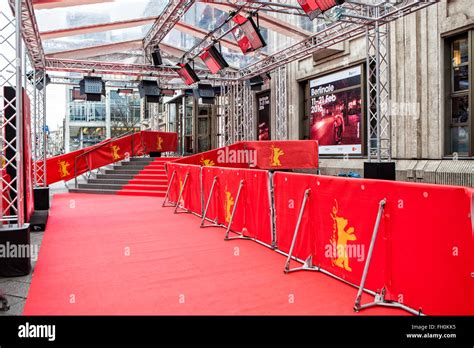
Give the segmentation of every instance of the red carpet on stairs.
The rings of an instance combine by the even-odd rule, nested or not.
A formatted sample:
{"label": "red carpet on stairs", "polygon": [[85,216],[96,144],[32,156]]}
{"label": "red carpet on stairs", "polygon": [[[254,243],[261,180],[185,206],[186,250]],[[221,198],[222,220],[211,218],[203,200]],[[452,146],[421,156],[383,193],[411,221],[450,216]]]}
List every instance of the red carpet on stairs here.
{"label": "red carpet on stairs", "polygon": [[162,200],[152,197],[127,197],[68,193],[54,196],[50,216],[24,310],[24,315],[176,315],[196,315],[200,314],[241,315],[403,315],[407,313],[396,309],[377,307],[356,314],[352,310],[356,293],[356,289],[323,274],[312,272],[283,273],[285,257],[252,241],[224,241],[224,228],[199,228],[200,218],[190,214],[173,214],[172,208],[161,208]]}
{"label": "red carpet on stairs", "polygon": [[118,191],[117,195],[137,196],[141,196],[164,197],[166,193],[168,183],[166,173],[164,168],[164,164],[177,158],[170,157],[159,157],[149,164],[126,185],[123,186],[122,190]]}

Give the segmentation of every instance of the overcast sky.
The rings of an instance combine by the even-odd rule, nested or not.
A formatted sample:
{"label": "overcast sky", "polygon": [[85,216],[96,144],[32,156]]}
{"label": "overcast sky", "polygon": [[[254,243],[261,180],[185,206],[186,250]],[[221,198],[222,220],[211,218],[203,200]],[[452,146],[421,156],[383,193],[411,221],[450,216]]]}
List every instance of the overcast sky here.
{"label": "overcast sky", "polygon": [[47,85],[46,106],[46,122],[50,130],[56,130],[63,124],[63,120],[66,114],[66,86],[54,84]]}

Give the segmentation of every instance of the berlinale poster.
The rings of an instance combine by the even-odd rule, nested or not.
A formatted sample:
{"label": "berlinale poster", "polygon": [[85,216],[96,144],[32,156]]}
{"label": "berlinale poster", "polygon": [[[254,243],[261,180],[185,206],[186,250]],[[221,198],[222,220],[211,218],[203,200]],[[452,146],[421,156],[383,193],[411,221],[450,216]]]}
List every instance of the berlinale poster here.
{"label": "berlinale poster", "polygon": [[353,68],[347,69],[328,75],[310,81],[310,97],[311,101],[310,120],[310,139],[314,140],[318,140],[320,147],[319,153],[322,155],[343,154],[361,154],[362,149],[361,145],[362,141],[361,136],[362,129],[361,125],[362,115],[361,101],[362,97],[361,88],[361,67],[359,66]]}
{"label": "berlinale poster", "polygon": [[270,140],[270,92],[268,91],[257,95],[258,101],[258,140]]}

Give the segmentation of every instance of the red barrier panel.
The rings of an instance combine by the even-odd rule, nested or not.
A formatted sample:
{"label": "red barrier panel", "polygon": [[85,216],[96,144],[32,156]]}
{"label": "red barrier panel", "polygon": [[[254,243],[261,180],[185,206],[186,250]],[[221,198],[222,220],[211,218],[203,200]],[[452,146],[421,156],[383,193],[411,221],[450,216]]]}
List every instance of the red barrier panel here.
{"label": "red barrier panel", "polygon": [[318,142],[313,140],[296,140],[294,141],[261,141],[243,142],[245,149],[256,151],[256,168],[263,169],[287,169],[310,168],[318,168]]}
{"label": "red barrier panel", "polygon": [[[244,236],[251,237],[268,244],[272,244],[271,219],[269,192],[268,172],[259,170],[209,167],[202,169],[204,200],[204,204],[207,204],[214,177],[218,177],[206,216],[212,220],[216,219],[218,223],[228,227],[235,204],[237,204],[235,215],[232,224],[231,229],[238,232],[242,232]],[[237,203],[237,197],[239,186],[242,179],[244,183]]]}
{"label": "red barrier panel", "polygon": [[471,189],[434,185],[429,185],[284,173],[275,173],[274,184],[277,242],[278,248],[288,253],[305,188],[312,188],[301,226],[294,254],[303,259],[312,254],[313,263],[355,284],[359,284],[369,248],[380,200],[386,198],[387,202],[383,214],[365,287],[372,290],[386,289],[386,299],[400,302],[428,314],[447,315],[474,314],[474,280],[471,276],[474,264],[474,242],[472,226],[473,202]]}
{"label": "red barrier panel", "polygon": [[[200,166],[171,163],[166,163],[168,179],[169,183],[174,171],[175,173],[168,197],[171,202],[177,202],[181,188],[182,188],[186,179],[186,184],[184,187],[183,193],[179,203],[181,207],[182,207],[198,214],[202,214],[201,192],[200,174],[201,170]],[[188,179],[185,178],[188,173]]]}
{"label": "red barrier panel", "polygon": [[301,141],[248,141],[238,142],[232,145],[212,150],[183,158],[176,161],[178,163],[194,164],[204,166],[212,166],[242,168],[269,169],[318,168],[318,148],[317,141]]}
{"label": "red barrier panel", "polygon": [[177,133],[167,132],[145,131],[141,131],[142,137],[143,150],[145,153],[156,152],[173,152],[177,151]]}
{"label": "red barrier panel", "polygon": [[[305,189],[310,188],[311,192],[305,209],[293,255],[305,260],[308,256],[313,256],[313,263],[354,284],[359,284],[362,276],[366,256],[368,251],[380,200],[384,198],[380,188],[381,182],[373,180],[349,180],[342,178],[300,174],[282,173],[275,173],[274,178],[275,205],[277,240],[277,245],[279,249],[285,252],[289,251]],[[372,267],[367,280],[366,287],[374,291],[383,287],[384,281],[384,245],[376,249],[372,258]],[[384,244],[383,233],[379,233],[377,245]]]}
{"label": "red barrier panel", "polygon": [[217,166],[222,167],[245,168],[249,168],[249,155],[247,151],[245,151],[242,143],[238,143],[222,148],[211,150],[194,155],[184,157],[175,161],[176,163],[189,164],[193,164],[203,166]]}
{"label": "red barrier panel", "polygon": [[[74,165],[76,157],[88,151],[88,153],[83,156],[78,157],[76,172],[78,176],[90,170],[125,159],[130,156],[140,156],[148,153],[152,151],[158,151],[165,152],[177,150],[177,134],[173,133],[146,131],[142,131],[137,133],[119,138],[112,141],[106,140],[96,145],[62,155],[48,158],[46,163],[47,171],[47,185],[63,180],[67,181],[75,177]],[[39,161],[39,166],[43,161]]]}

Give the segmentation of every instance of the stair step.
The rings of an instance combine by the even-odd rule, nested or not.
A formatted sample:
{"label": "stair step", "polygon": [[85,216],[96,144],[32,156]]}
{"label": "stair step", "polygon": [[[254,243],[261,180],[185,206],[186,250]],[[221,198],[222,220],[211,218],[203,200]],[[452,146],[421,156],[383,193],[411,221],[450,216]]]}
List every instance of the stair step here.
{"label": "stair step", "polygon": [[139,162],[123,161],[125,162],[121,162],[119,166],[126,167],[146,167],[151,165],[155,162],[148,163],[150,162]]}
{"label": "stair step", "polygon": [[149,166],[144,166],[126,165],[117,165],[113,167],[113,170],[121,171],[126,170],[136,170],[138,171],[143,170],[143,169],[148,167]]}
{"label": "stair step", "polygon": [[135,175],[133,174],[125,174],[123,173],[117,174],[117,172],[112,172],[114,173],[104,174],[98,174],[96,177],[96,179],[101,179],[99,180],[106,179],[110,179],[114,180],[121,179],[129,180],[133,179]]}
{"label": "stair step", "polygon": [[114,169],[115,170],[106,170],[105,173],[108,174],[121,174],[132,175],[132,176],[137,174],[141,171],[139,170],[122,170],[118,171]]}
{"label": "stair step", "polygon": [[87,189],[82,188],[74,189],[76,188],[73,188],[69,189],[69,192],[75,193],[79,193],[98,194],[115,194],[121,191],[113,190],[105,190]]}
{"label": "stair step", "polygon": [[154,158],[146,157],[134,157],[129,159],[131,160],[129,161],[134,162],[138,162],[149,163],[154,161],[155,160]]}
{"label": "stair step", "polygon": [[166,191],[167,189],[167,185],[147,185],[139,184],[141,185],[135,184],[128,184],[122,187],[123,190],[135,190],[154,191]]}
{"label": "stair step", "polygon": [[165,191],[153,191],[135,190],[122,190],[115,193],[118,195],[137,196],[144,196],[161,197],[165,197],[166,193]]}
{"label": "stair step", "polygon": [[154,174],[165,175],[166,172],[164,170],[154,169],[150,169],[146,168],[142,170],[141,169],[140,174]]}
{"label": "stair step", "polygon": [[159,179],[154,180],[146,179],[139,179],[135,178],[127,182],[128,184],[141,185],[165,185],[167,188],[168,182],[168,181],[164,179],[162,180],[157,180]]}
{"label": "stair step", "polygon": [[103,184],[91,183],[88,183],[84,184],[79,184],[78,187],[82,189],[82,188],[87,189],[108,190],[120,190],[125,185],[117,184]]}
{"label": "stair step", "polygon": [[167,180],[167,176],[166,175],[148,174],[143,174],[141,173],[137,175],[132,179],[138,179],[155,180]]}
{"label": "stair step", "polygon": [[129,183],[131,181],[128,179],[102,179],[98,178],[100,179],[90,179],[89,178],[88,183],[97,184],[110,184],[125,185]]}

